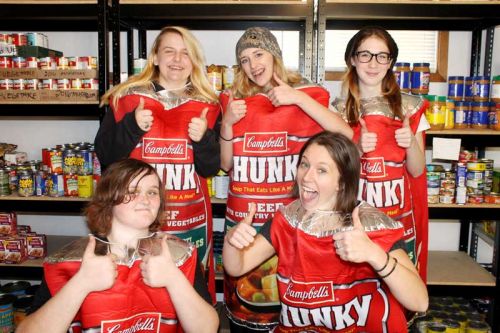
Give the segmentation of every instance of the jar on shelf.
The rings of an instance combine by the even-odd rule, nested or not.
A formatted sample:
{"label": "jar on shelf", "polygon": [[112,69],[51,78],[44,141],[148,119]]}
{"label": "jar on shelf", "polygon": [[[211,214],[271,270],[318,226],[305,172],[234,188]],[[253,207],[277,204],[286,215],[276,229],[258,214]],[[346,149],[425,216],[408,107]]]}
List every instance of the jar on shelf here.
{"label": "jar on shelf", "polygon": [[447,101],[446,99],[446,104],[444,120],[444,129],[453,129],[455,124],[455,111],[454,100],[448,99]]}
{"label": "jar on shelf", "polygon": [[222,76],[222,70],[221,66],[218,66],[213,64],[207,67],[207,73],[208,79],[210,84],[214,90],[219,92],[222,91],[222,83],[223,85]]}
{"label": "jar on shelf", "polygon": [[449,76],[448,79],[448,99],[459,101],[463,100],[464,92],[464,76]]}
{"label": "jar on shelf", "polygon": [[411,74],[411,94],[422,95],[428,94],[429,90],[430,74],[430,63],[413,63],[413,68]]}
{"label": "jar on shelf", "polygon": [[477,129],[486,129],[488,126],[488,115],[490,108],[490,103],[488,102],[473,102],[472,107],[472,116],[471,127]]}
{"label": "jar on shelf", "polygon": [[409,93],[410,91],[410,78],[411,74],[410,63],[404,62],[397,62],[395,65],[394,71],[393,72],[395,76],[397,82],[400,88],[400,91],[405,93]]}
{"label": "jar on shelf", "polygon": [[474,97],[474,77],[472,76],[467,76],[469,77],[465,77],[464,94],[464,100],[467,101],[473,101]]}
{"label": "jar on shelf", "polygon": [[446,106],[446,97],[444,96],[428,95],[424,97],[429,101],[429,105],[426,111],[426,117],[429,123],[432,130],[443,130],[445,122]]}
{"label": "jar on shelf", "polygon": [[500,130],[499,119],[500,121],[500,103],[496,103],[492,100],[490,103],[490,109],[488,115],[488,128],[495,130]]}
{"label": "jar on shelf", "polygon": [[474,98],[473,98],[475,102],[485,102],[489,101],[490,87],[490,76],[477,76],[475,77],[474,78]]}
{"label": "jar on shelf", "polygon": [[468,120],[469,106],[470,102],[462,101],[457,101],[454,103],[455,111],[455,126],[453,126],[457,129],[464,129],[469,127],[469,125],[467,121]]}
{"label": "jar on shelf", "polygon": [[498,75],[493,77],[491,85],[491,101],[495,102],[496,103],[500,103],[500,75]]}

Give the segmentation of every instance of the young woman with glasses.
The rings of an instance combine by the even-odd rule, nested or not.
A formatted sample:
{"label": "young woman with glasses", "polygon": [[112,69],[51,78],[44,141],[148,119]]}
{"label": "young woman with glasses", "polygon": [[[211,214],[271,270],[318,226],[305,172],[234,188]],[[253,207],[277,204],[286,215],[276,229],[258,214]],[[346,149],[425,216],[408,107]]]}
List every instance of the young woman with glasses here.
{"label": "young woman with glasses", "polygon": [[427,205],[424,145],[424,131],[430,127],[424,114],[428,102],[420,96],[413,96],[401,93],[392,70],[398,55],[398,47],[389,33],[380,27],[369,27],[361,30],[352,37],[347,46],[345,53],[345,59],[347,70],[343,83],[343,98],[336,99],[332,105],[354,129],[354,140],[357,144],[361,154],[362,165],[359,198],[380,209],[393,219],[402,223],[405,229],[405,242],[409,256],[417,266],[423,279],[425,280],[427,256]]}

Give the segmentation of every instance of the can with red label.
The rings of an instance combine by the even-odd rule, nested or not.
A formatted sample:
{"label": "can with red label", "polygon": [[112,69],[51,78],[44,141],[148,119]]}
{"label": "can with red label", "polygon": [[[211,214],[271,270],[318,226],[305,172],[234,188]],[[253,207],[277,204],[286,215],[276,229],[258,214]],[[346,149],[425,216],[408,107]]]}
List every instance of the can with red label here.
{"label": "can with red label", "polygon": [[78,189],[78,175],[74,174],[64,174],[64,195],[67,196],[74,197],[78,197],[79,194]]}
{"label": "can with red label", "polygon": [[77,65],[78,61],[78,59],[79,58],[71,56],[73,57],[68,57],[68,64],[70,69],[78,69]]}
{"label": "can with red label", "polygon": [[25,79],[14,79],[13,82],[13,90],[24,90],[25,88]]}
{"label": "can with red label", "polygon": [[25,58],[23,57],[12,57],[12,68],[25,68],[27,67],[27,63]]}
{"label": "can with red label", "polygon": [[43,90],[57,90],[57,80],[55,79],[42,79],[41,83],[40,84],[40,88]]}
{"label": "can with red label", "polygon": [[82,57],[77,57],[77,69],[91,69],[90,64],[91,60],[89,56],[80,56]]}
{"label": "can with red label", "polygon": [[39,59],[39,68],[45,70],[55,70],[57,69],[57,65],[55,59],[51,57],[44,57]]}
{"label": "can with red label", "polygon": [[39,85],[39,80],[37,79],[25,79],[25,89],[28,90],[37,90],[40,88]]}
{"label": "can with red label", "polygon": [[98,88],[98,80],[96,79],[83,79],[82,82],[82,89],[88,89],[97,90]]}
{"label": "can with red label", "polygon": [[25,66],[28,68],[38,68],[39,59],[36,57],[27,57],[26,60],[27,65]]}
{"label": "can with red label", "polygon": [[62,173],[63,169],[61,168],[63,167],[62,162],[62,150],[56,149],[51,149],[49,150],[50,160],[50,169],[52,173]]}
{"label": "can with red label", "polygon": [[56,59],[57,65],[57,69],[68,69],[69,67],[69,62],[68,57],[64,57],[65,56],[61,57],[57,57]]}
{"label": "can with red label", "polygon": [[0,68],[12,68],[12,61],[11,57],[2,56],[1,58],[0,56]]}
{"label": "can with red label", "polygon": [[13,88],[13,80],[9,79],[0,79],[0,90],[12,90]]}
{"label": "can with red label", "polygon": [[57,89],[62,90],[66,90],[71,89],[71,84],[69,79],[57,79]]}
{"label": "can with red label", "polygon": [[76,79],[71,79],[71,89],[78,90],[82,89],[82,79],[78,78],[74,78]]}
{"label": "can with red label", "polygon": [[11,35],[12,39],[12,43],[17,46],[23,46],[27,45],[27,37],[25,33],[14,33],[12,34]]}

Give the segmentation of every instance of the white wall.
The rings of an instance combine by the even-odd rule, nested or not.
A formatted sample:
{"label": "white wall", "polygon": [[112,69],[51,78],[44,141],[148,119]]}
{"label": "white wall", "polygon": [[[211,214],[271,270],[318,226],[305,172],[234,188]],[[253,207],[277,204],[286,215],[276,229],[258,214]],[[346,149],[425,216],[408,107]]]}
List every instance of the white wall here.
{"label": "white wall", "polygon": [[[99,125],[98,121],[90,120],[34,120],[5,118],[0,117],[0,142],[8,142],[17,144],[20,151],[27,151],[30,159],[41,159],[41,148],[53,146],[60,143],[87,141],[92,142]],[[193,31],[204,48],[207,64],[218,64],[231,65],[235,63],[234,49],[237,41],[243,31]],[[36,231],[52,234],[65,235],[84,235],[87,231],[82,217],[76,216],[55,216],[19,215],[19,223],[31,224]],[[63,51],[65,55],[97,55],[97,33],[61,33],[49,32],[49,43],[51,48]],[[467,75],[469,70],[471,40],[472,34],[468,32],[450,32],[448,75]],[[459,224],[453,220],[432,221],[430,228],[430,250],[457,250]],[[500,75],[500,28],[496,27],[495,36],[495,44],[492,74]],[[430,83],[430,94],[447,95],[447,83]],[[489,148],[486,157],[495,159],[495,167],[500,168],[500,148]],[[323,83],[333,96],[340,94],[340,83],[331,81]],[[122,42],[121,63],[122,71],[126,71],[126,57],[125,34],[122,32]],[[158,31],[150,31],[147,35],[149,49]]]}

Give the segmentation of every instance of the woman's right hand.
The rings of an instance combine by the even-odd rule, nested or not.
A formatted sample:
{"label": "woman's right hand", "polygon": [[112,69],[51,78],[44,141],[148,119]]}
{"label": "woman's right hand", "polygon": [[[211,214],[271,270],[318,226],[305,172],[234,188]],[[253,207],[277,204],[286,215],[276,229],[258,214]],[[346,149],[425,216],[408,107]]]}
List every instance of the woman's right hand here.
{"label": "woman's right hand", "polygon": [[113,254],[109,254],[102,256],[95,255],[96,240],[94,236],[89,236],[89,241],[83,254],[81,266],[76,276],[78,276],[82,287],[84,287],[88,293],[93,292],[107,290],[113,286],[118,274],[117,265],[113,258]]}
{"label": "woman's right hand", "polygon": [[257,234],[256,229],[252,227],[252,223],[256,210],[256,206],[254,202],[249,205],[249,210],[247,216],[242,220],[235,226],[227,232],[225,238],[228,243],[234,247],[239,249],[243,249],[251,245],[255,241],[255,237]]}
{"label": "woman's right hand", "polygon": [[360,141],[359,143],[362,153],[366,153],[374,151],[376,149],[377,141],[377,134],[373,132],[369,132],[365,121],[361,118],[359,118],[359,122],[361,126],[361,132]]}
{"label": "woman's right hand", "polygon": [[229,125],[231,126],[235,124],[241,120],[246,115],[247,109],[246,102],[242,99],[234,100],[231,90],[228,91],[229,97],[227,106],[227,110],[224,114],[222,121],[225,125]]}
{"label": "woman's right hand", "polygon": [[135,110],[135,119],[140,129],[146,132],[148,132],[152,127],[154,119],[152,111],[148,109],[144,109],[144,105],[145,103],[143,97],[140,97],[140,101],[136,109]]}

